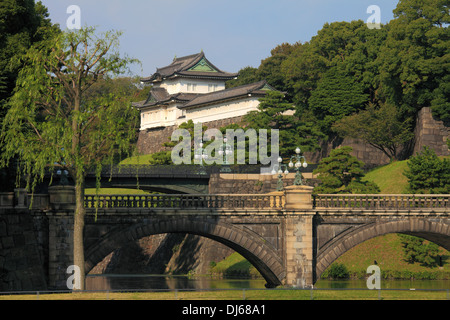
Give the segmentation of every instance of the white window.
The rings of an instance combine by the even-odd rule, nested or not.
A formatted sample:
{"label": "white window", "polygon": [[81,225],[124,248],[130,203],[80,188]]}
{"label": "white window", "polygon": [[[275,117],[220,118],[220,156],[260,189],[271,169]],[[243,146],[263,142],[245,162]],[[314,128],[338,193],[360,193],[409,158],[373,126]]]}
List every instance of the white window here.
{"label": "white window", "polygon": [[192,83],[188,83],[187,86],[187,90],[188,92],[192,91],[196,91],[197,85],[197,84]]}

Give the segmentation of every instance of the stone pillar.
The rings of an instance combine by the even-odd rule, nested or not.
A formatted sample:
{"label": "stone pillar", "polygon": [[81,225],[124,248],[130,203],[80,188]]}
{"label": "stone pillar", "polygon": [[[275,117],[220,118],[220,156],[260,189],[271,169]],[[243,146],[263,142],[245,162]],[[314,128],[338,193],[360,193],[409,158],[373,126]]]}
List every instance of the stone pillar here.
{"label": "stone pillar", "polygon": [[285,230],[286,234],[285,238],[286,258],[286,280],[285,284],[290,287],[307,288],[312,286],[314,282],[313,267],[313,219],[314,215],[310,213],[297,214],[293,213],[286,218],[286,225]]}
{"label": "stone pillar", "polygon": [[49,187],[49,194],[51,211],[47,213],[49,224],[49,287],[56,289],[67,289],[66,282],[70,275],[66,272],[68,267],[73,264],[73,232],[75,201],[75,188],[72,186],[57,186]]}
{"label": "stone pillar", "polygon": [[28,195],[26,189],[22,188],[18,189],[14,189],[14,207],[20,209],[28,208]]}
{"label": "stone pillar", "polygon": [[305,186],[290,186],[285,188],[285,194],[286,202],[285,206],[286,212],[285,238],[286,258],[286,285],[289,286],[303,288],[312,286],[314,281],[313,270],[313,247],[314,243],[313,226],[313,220],[314,216],[312,196],[313,187]]}
{"label": "stone pillar", "polygon": [[285,192],[286,201],[285,208],[287,210],[309,210],[313,209],[312,192],[314,188],[309,186],[300,185],[300,186],[293,185],[284,188]]}

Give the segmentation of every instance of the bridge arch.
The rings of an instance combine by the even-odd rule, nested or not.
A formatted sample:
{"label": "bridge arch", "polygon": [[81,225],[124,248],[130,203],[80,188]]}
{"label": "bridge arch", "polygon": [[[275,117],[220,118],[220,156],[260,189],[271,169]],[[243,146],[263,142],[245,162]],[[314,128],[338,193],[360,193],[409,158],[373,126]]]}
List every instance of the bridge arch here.
{"label": "bridge arch", "polygon": [[266,287],[274,287],[281,285],[282,281],[285,277],[285,269],[276,249],[261,237],[249,229],[211,218],[207,219],[190,216],[177,217],[177,218],[170,217],[170,218],[148,221],[132,225],[124,229],[110,232],[96,243],[87,248],[85,255],[85,272],[87,273],[108,255],[116,249],[147,236],[165,233],[184,233],[193,234],[206,237],[219,242],[231,248],[246,258],[261,274],[267,282]]}
{"label": "bridge arch", "polygon": [[363,225],[359,227],[349,229],[328,242],[318,249],[315,271],[315,280],[320,279],[320,275],[339,257],[352,248],[363,242],[375,237],[391,233],[403,233],[417,236],[433,242],[450,251],[450,221],[445,221],[438,219],[431,221],[429,219],[411,218],[406,219],[379,221]]}

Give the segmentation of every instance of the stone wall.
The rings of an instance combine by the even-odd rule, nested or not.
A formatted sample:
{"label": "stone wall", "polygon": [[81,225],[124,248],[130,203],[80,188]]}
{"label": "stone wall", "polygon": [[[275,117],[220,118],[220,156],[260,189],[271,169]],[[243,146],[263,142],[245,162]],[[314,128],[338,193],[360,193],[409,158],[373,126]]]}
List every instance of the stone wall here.
{"label": "stone wall", "polygon": [[0,209],[0,291],[47,290],[47,285],[46,278],[43,266],[43,258],[41,249],[38,243],[34,228],[33,219],[28,209],[6,209]]}
{"label": "stone wall", "polygon": [[[244,174],[232,174],[222,173],[220,174],[213,174],[210,176],[209,189],[210,194],[261,194],[273,192],[277,190],[278,175]],[[311,172],[302,173],[305,184],[314,186],[317,181]],[[285,177],[283,177],[283,183],[284,187],[292,185],[295,177],[295,173],[290,173]]]}
{"label": "stone wall", "polygon": [[[169,126],[171,127],[148,129],[150,130],[142,131],[139,134],[137,145],[139,154],[149,154],[162,151],[169,150],[165,146],[164,148],[163,143],[170,141],[172,133],[179,127],[176,126]],[[209,129],[215,128],[218,129],[231,124],[240,123],[243,117],[234,117],[232,118],[225,119],[204,123],[202,124]]]}
{"label": "stone wall", "polygon": [[432,116],[431,108],[427,107],[422,109],[418,112],[415,131],[415,144],[413,154],[416,154],[422,151],[424,146],[427,146],[436,152],[437,156],[446,156],[450,155],[450,151],[447,144],[447,139],[450,139],[450,123],[446,123]]}

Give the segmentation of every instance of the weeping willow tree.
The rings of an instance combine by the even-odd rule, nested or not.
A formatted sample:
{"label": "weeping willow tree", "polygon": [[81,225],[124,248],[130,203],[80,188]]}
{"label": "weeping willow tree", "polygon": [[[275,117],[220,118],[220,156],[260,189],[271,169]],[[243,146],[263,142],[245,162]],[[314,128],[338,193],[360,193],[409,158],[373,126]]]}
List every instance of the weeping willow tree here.
{"label": "weeping willow tree", "polygon": [[120,32],[108,32],[98,35],[94,28],[84,28],[79,30],[59,33],[50,39],[33,46],[22,59],[23,67],[18,77],[14,94],[8,103],[0,137],[1,148],[0,163],[5,167],[13,158],[19,162],[19,174],[27,177],[27,188],[33,191],[37,183],[43,180],[44,174],[56,166],[61,167],[68,171],[75,184],[76,204],[74,220],[74,264],[80,268],[82,290],[85,282],[83,236],[85,212],[84,203],[84,185],[86,174],[95,170],[99,181],[102,164],[109,163],[119,154],[128,153],[135,137],[138,122],[137,111],[132,108],[131,103],[115,92],[104,94],[92,93],[92,86],[99,81],[109,79],[129,71],[129,65],[138,61],[120,55],[118,51]]}

